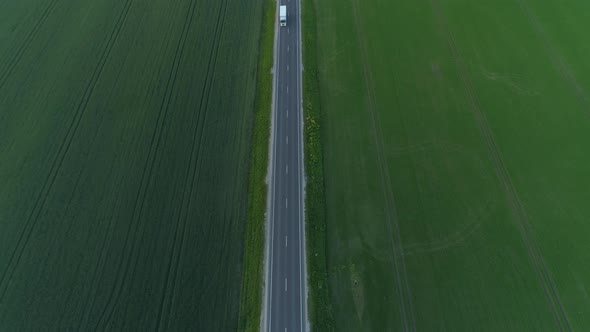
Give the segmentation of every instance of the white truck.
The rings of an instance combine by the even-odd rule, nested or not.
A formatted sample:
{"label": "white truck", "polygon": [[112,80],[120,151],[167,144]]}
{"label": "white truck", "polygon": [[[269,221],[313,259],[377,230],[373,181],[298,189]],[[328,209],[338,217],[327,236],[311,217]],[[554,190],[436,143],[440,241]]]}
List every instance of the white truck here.
{"label": "white truck", "polygon": [[287,6],[285,5],[281,5],[279,9],[280,26],[286,26],[287,24]]}

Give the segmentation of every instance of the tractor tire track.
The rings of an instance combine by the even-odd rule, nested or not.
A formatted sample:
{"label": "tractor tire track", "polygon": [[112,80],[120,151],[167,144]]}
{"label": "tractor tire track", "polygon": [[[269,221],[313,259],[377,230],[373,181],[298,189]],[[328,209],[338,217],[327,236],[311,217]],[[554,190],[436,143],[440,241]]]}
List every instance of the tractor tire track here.
{"label": "tractor tire track", "polygon": [[[114,212],[119,210],[121,201],[117,200],[115,205],[111,210],[111,217],[109,218],[108,227],[98,252],[100,252],[99,258],[97,266],[95,266],[90,287],[91,293],[86,301],[86,303],[83,308],[84,312],[81,319],[79,321],[76,330],[81,331],[83,326],[88,326],[91,313],[95,305],[97,299],[97,295],[100,290],[98,286],[99,282],[104,279],[105,269],[103,268],[107,261],[108,257],[108,252],[111,247],[112,237],[115,232],[116,219],[114,216]],[[118,160],[118,154],[113,160]],[[158,123],[160,114],[159,113],[157,122]],[[143,181],[143,176],[140,182],[141,184]],[[153,136],[152,138],[152,145],[153,143]]]}
{"label": "tractor tire track", "polygon": [[554,67],[561,77],[564,82],[569,86],[569,90],[576,99],[579,105],[587,116],[590,116],[590,99],[583,87],[577,80],[574,74],[567,64],[562,56],[551,42],[542,24],[529,5],[525,0],[515,0],[525,15],[530,25],[537,36],[542,42],[546,52],[548,55]]}
{"label": "tractor tire track", "polygon": [[368,101],[367,109],[370,116],[373,136],[375,141],[380,173],[383,192],[387,206],[385,211],[388,219],[387,225],[391,243],[392,251],[392,265],[396,278],[395,282],[398,295],[398,303],[400,307],[400,314],[402,321],[402,329],[405,331],[415,331],[416,328],[410,289],[408,284],[406,267],[396,210],[395,200],[391,186],[391,180],[389,176],[389,166],[384,151],[385,151],[381,126],[376,98],[374,90],[375,86],[369,66],[369,59],[361,21],[358,12],[358,0],[352,0],[355,29],[360,46],[363,66],[363,72]]}
{"label": "tractor tire track", "polygon": [[[113,216],[111,216],[108,222],[108,226],[102,241],[99,251],[100,252],[99,259],[93,270],[92,279],[90,283],[90,293],[86,300],[86,304],[82,307],[84,311],[83,310],[82,318],[78,321],[78,325],[75,331],[82,331],[82,326],[90,319],[90,315],[91,311],[90,309],[94,307],[95,302],[99,289],[97,284],[99,280],[103,278],[105,272],[103,267],[106,261],[107,255],[107,242],[110,244],[109,240],[113,235],[115,227],[114,228],[115,222]],[[100,278],[98,276],[100,270]],[[114,208],[113,211],[117,211]]]}
{"label": "tractor tire track", "polygon": [[17,244],[10,257],[9,262],[0,279],[0,304],[3,300],[10,282],[17,268],[34,229],[38,221],[41,211],[43,210],[55,181],[73,141],[73,138],[77,132],[80,123],[98,81],[103,71],[114,45],[118,39],[119,34],[126,21],[130,4],[133,0],[128,0],[111,33],[97,65],[94,71],[75,112],[71,123],[61,144],[56,157],[51,165],[49,173],[36,199],[30,214],[20,235]]}
{"label": "tractor tire track", "polygon": [[[130,262],[135,255],[137,240],[137,232],[149,189],[152,177],[152,172],[159,153],[160,145],[162,138],[171,100],[184,51],[188,34],[193,18],[195,5],[196,1],[191,1],[175,53],[172,67],[166,85],[166,91],[159,110],[155,129],[150,142],[150,148],[142,174],[140,182],[140,187],[134,205],[131,221],[126,233],[126,238],[122,252],[124,256],[119,262],[116,273],[116,280],[107,297],[107,301],[99,317],[95,330],[101,330],[101,325],[104,323],[103,330],[107,328],[115,311],[116,306],[119,301],[125,281],[129,272]],[[130,244],[131,248],[127,248]]]}
{"label": "tractor tire track", "polygon": [[[228,4],[228,0],[221,2],[216,25],[213,43],[209,57],[207,69],[205,77],[205,84],[201,93],[199,109],[201,113],[194,131],[189,162],[189,167],[187,171],[189,181],[187,181],[183,190],[181,202],[181,209],[176,224],[174,241],[172,247],[171,259],[169,261],[157,318],[156,323],[157,330],[167,330],[176,291],[176,282],[182,253],[186,238],[185,234],[193,191],[200,168],[200,154],[204,132],[203,128],[206,121],[209,108],[209,99],[211,94],[221,38],[225,25],[225,20]],[[182,222],[182,228],[178,227]],[[202,113],[203,119],[200,118]],[[175,245],[179,242],[179,246]]]}
{"label": "tractor tire track", "polygon": [[[81,319],[78,321],[78,325],[75,331],[81,331],[83,325],[90,317],[91,312],[89,309],[94,307],[94,303],[96,299],[96,296],[99,290],[98,283],[103,277],[105,272],[103,267],[107,259],[108,248],[110,248],[111,241],[115,228],[115,219],[114,217],[115,211],[119,211],[119,208],[122,203],[120,199],[116,199],[115,203],[111,209],[107,225],[108,225],[102,240],[99,250],[99,257],[97,262],[94,266],[90,283],[90,288],[89,295],[86,299],[85,305],[82,307],[83,311]],[[112,164],[108,174],[112,174],[115,167],[115,163]],[[118,160],[120,156],[118,154],[112,159]],[[100,272],[100,278],[98,276]]]}
{"label": "tractor tire track", "polygon": [[60,0],[51,0],[48,5],[43,12],[41,16],[37,21],[31,30],[25,38],[23,43],[19,46],[13,58],[9,61],[8,65],[0,76],[0,89],[2,89],[6,83],[9,77],[12,73],[15,67],[17,66],[26,50],[30,45],[32,41],[37,34],[41,27],[45,22],[47,18],[53,10],[56,3]]}
{"label": "tractor tire track", "polygon": [[545,263],[540,250],[534,239],[534,233],[530,224],[524,208],[513,183],[486,117],[481,109],[479,100],[468,69],[449,26],[446,18],[438,0],[431,0],[431,5],[440,31],[444,36],[453,57],[469,103],[469,111],[474,116],[483,140],[488,150],[490,160],[501,183],[522,239],[537,276],[542,287],[555,320],[557,328],[561,331],[571,331],[572,328],[549,271]]}

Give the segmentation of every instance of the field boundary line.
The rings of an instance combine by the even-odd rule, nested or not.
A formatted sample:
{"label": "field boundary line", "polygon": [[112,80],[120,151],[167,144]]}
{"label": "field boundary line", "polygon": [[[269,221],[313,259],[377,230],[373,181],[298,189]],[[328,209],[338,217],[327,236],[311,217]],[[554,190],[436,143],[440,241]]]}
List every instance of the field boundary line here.
{"label": "field boundary line", "polygon": [[391,180],[388,173],[389,167],[384,151],[384,145],[381,124],[378,112],[377,102],[375,92],[375,86],[369,65],[369,61],[365,39],[361,21],[358,12],[358,0],[352,0],[355,29],[360,47],[363,66],[363,74],[367,91],[368,104],[367,109],[370,115],[373,135],[375,141],[380,173],[382,181],[382,188],[386,204],[389,206],[386,209],[388,231],[389,231],[392,250],[392,260],[394,271],[396,275],[396,286],[398,293],[398,300],[403,327],[404,331],[415,331],[416,329],[412,305],[411,294],[407,279],[407,274],[403,252],[394,195],[391,186]]}
{"label": "field boundary line", "polygon": [[307,261],[306,218],[305,206],[306,192],[305,152],[305,143],[304,132],[305,124],[304,120],[303,89],[303,73],[304,69],[303,62],[303,54],[302,27],[303,23],[302,16],[302,10],[303,0],[297,0],[297,20],[298,24],[297,35],[297,60],[299,64],[299,70],[297,71],[298,85],[297,87],[298,91],[298,142],[299,146],[298,150],[299,158],[298,158],[300,174],[299,179],[299,229],[300,251],[299,259],[300,271],[300,298],[300,306],[301,326],[306,327],[304,332],[307,332],[310,328],[310,324],[308,312],[309,289],[308,286]]}
{"label": "field boundary line", "polygon": [[551,309],[557,326],[560,331],[571,331],[572,328],[549,271],[544,261],[541,251],[536,243],[533,231],[521,201],[506,166],[499,148],[495,140],[493,132],[485,114],[481,109],[480,104],[471,76],[460,51],[438,0],[430,0],[431,4],[440,32],[444,37],[451,52],[466,93],[469,104],[468,109],[474,117],[483,140],[488,150],[489,157],[503,188],[522,239]]}
{"label": "field boundary line", "polygon": [[36,199],[30,214],[20,235],[15,248],[11,255],[5,271],[4,271],[0,280],[0,303],[2,302],[6,293],[9,284],[17,268],[34,229],[38,221],[41,211],[46,204],[49,193],[53,186],[67,154],[71,146],[74,137],[77,132],[79,124],[84,115],[99,78],[101,75],[115,43],[117,42],[121,29],[125,24],[130,7],[133,0],[128,0],[112,31],[102,52],[96,67],[75,112],[72,120],[55,158],[52,164],[48,175]]}
{"label": "field boundary line", "polygon": [[264,328],[261,328],[262,331],[270,332],[271,320],[271,316],[268,312],[269,305],[272,301],[272,277],[273,263],[274,223],[275,190],[276,184],[274,172],[276,168],[276,158],[278,146],[276,139],[278,128],[276,115],[278,99],[277,95],[278,87],[278,82],[277,78],[280,61],[279,45],[280,29],[276,24],[276,16],[278,16],[279,4],[279,0],[275,0],[277,5],[275,7],[275,15],[273,61],[273,75],[271,107],[271,131],[269,143],[270,144],[269,167],[268,171],[269,187],[267,201],[267,207],[266,238],[265,267],[264,298],[264,306],[261,317]]}

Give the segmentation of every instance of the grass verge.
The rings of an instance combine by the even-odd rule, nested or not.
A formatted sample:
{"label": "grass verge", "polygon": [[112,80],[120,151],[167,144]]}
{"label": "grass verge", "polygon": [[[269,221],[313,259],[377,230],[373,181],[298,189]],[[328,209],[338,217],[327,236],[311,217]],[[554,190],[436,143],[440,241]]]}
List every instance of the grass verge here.
{"label": "grass verge", "polygon": [[248,197],[248,208],[244,250],[243,277],[240,304],[240,315],[238,331],[259,331],[260,326],[262,291],[263,263],[265,235],[265,218],[267,191],[267,186],[265,180],[267,172],[272,90],[272,76],[275,12],[275,0],[264,0],[263,5],[263,20],[261,29],[260,48],[257,76],[257,90],[255,100],[255,112],[252,142],[252,152],[250,162]]}
{"label": "grass verge", "polygon": [[308,311],[312,329],[316,331],[334,331],[333,317],[329,300],[328,280],[326,260],[326,236],[327,232],[322,150],[321,137],[321,114],[316,47],[317,43],[314,0],[302,0],[303,58],[304,67],[303,80],[304,129],[305,151],[305,167],[307,179],[306,186],[306,237],[308,257],[308,282],[309,290]]}

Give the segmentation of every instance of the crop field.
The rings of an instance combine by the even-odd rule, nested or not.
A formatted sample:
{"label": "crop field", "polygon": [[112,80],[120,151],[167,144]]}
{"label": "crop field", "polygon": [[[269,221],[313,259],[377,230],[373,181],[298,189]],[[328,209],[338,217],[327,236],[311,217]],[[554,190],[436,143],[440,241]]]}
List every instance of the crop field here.
{"label": "crop field", "polygon": [[528,0],[471,1],[463,0],[327,0],[315,2],[322,136],[325,185],[329,297],[336,331],[587,331],[590,327],[590,171],[590,45],[588,41],[590,2],[577,0],[552,1]]}
{"label": "crop field", "polygon": [[157,330],[232,331],[238,326],[248,179],[262,1],[126,0],[0,0],[0,326],[2,331],[43,330]]}

